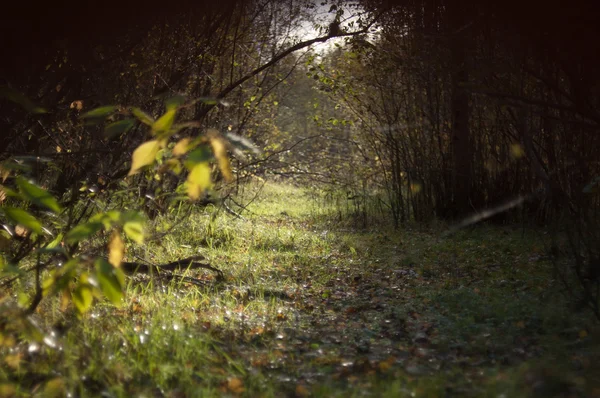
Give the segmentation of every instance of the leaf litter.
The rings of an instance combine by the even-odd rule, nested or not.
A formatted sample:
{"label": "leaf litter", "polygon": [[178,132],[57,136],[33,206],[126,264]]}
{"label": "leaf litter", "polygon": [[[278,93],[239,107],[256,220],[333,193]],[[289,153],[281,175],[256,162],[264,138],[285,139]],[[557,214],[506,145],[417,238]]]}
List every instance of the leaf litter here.
{"label": "leaf litter", "polygon": [[[291,231],[253,243],[251,238],[233,248],[249,256],[254,249],[261,257],[249,272],[247,265],[235,264],[239,273],[190,300],[186,298],[196,287],[184,283],[156,286],[162,297],[134,286],[129,288],[128,304],[117,309],[101,305],[85,319],[88,328],[108,329],[107,322],[121,322],[114,328],[121,337],[100,352],[107,356],[103,366],[118,366],[120,374],[113,379],[140,394],[151,383],[164,392],[193,391],[194,385],[182,386],[175,382],[187,374],[196,385],[214,386],[218,394],[251,396],[274,395],[281,396],[342,395],[363,396],[600,396],[600,382],[597,377],[600,352],[597,345],[598,327],[583,314],[573,313],[553,281],[538,242],[514,229],[487,227],[441,238],[440,231],[405,230],[401,231],[356,230],[326,219],[315,220],[289,213],[276,219],[277,228]],[[4,360],[6,366],[25,375],[43,372],[43,361],[54,355],[41,346],[30,352],[16,350]],[[170,360],[155,364],[151,358],[126,366],[124,358],[140,357],[143,350],[159,350]],[[63,378],[33,378],[32,388],[65,391]],[[88,377],[84,384],[94,392],[104,391],[107,381],[100,376],[93,381]],[[219,257],[235,263],[235,256],[224,247],[215,250]],[[165,307],[177,312],[176,318],[165,316]],[[197,347],[203,354],[185,351],[187,346]],[[273,218],[264,214],[264,225],[273,224]],[[84,344],[97,344],[86,336]],[[187,303],[183,310],[175,300]]]}

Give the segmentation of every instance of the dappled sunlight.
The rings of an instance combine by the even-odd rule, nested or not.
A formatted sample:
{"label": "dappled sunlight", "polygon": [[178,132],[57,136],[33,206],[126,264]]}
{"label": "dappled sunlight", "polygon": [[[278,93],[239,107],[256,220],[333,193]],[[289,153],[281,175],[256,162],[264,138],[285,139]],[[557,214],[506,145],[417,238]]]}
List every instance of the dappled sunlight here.
{"label": "dappled sunlight", "polygon": [[[321,205],[320,199],[298,194],[298,188],[270,183],[264,193],[272,194],[248,208],[254,215],[246,221],[232,221],[226,213],[214,217],[192,216],[173,238],[145,248],[158,261],[171,252],[181,252],[181,244],[198,231],[204,231],[204,245],[189,248],[200,252],[226,276],[222,282],[200,287],[181,281],[164,282],[153,277],[129,281],[125,300],[118,309],[101,303],[76,322],[45,304],[45,328],[61,323],[61,332],[49,332],[44,339],[44,348],[35,342],[24,348],[28,356],[49,364],[65,371],[82,363],[80,382],[91,392],[106,391],[93,380],[112,379],[122,384],[112,391],[127,394],[149,388],[148,371],[154,383],[168,389],[180,385],[184,394],[200,378],[221,392],[264,392],[271,388],[295,391],[341,390],[355,387],[401,391],[439,391],[442,387],[483,393],[485,384],[511,386],[507,374],[526,362],[561,353],[573,341],[587,348],[587,331],[596,330],[582,318],[572,315],[559,297],[547,295],[556,289],[547,283],[543,244],[533,231],[524,237],[519,229],[491,227],[458,231],[448,237],[443,228],[425,231],[364,230],[349,230],[346,223],[315,220],[313,208]],[[201,271],[189,269],[184,275],[202,278]],[[209,241],[225,234],[230,237],[216,244]],[[393,379],[403,381],[395,387],[382,382]],[[57,351],[62,350],[70,359],[64,363]],[[528,376],[517,371],[514,381]],[[291,195],[299,195],[292,204],[287,198]],[[575,330],[575,335],[562,335],[567,330]],[[423,380],[432,381],[426,388]]]}
{"label": "dappled sunlight", "polygon": [[2,70],[0,77],[0,397],[452,397],[600,397],[600,141],[600,61],[589,55],[600,38],[600,8],[590,2],[527,4],[521,2],[277,0],[177,1],[157,7],[125,0],[119,6],[8,2],[0,15]]}

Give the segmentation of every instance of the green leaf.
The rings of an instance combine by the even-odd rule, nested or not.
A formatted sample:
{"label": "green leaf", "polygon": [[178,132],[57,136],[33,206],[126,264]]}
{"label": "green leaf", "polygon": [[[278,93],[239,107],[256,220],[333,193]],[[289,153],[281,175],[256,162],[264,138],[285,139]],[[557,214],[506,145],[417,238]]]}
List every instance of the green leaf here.
{"label": "green leaf", "polygon": [[5,186],[2,186],[1,189],[4,194],[8,197],[18,198],[20,199],[23,197],[16,192],[9,188]]}
{"label": "green leaf", "polygon": [[0,87],[0,96],[6,98],[11,101],[16,103],[21,106],[30,113],[38,114],[47,113],[47,110],[39,106],[34,103],[28,98],[21,93],[7,87]]}
{"label": "green leaf", "polygon": [[142,213],[138,211],[133,210],[129,210],[131,211],[124,212],[120,214],[120,222],[124,224],[124,223],[131,222],[139,222],[144,223],[145,219]]}
{"label": "green leaf", "polygon": [[61,233],[57,235],[57,237],[50,242],[45,246],[37,251],[38,252],[42,254],[53,254],[57,253],[66,254],[66,253],[65,249],[59,244],[62,242],[63,238],[63,234]]}
{"label": "green leaf", "polygon": [[17,185],[21,192],[23,198],[30,201],[35,204],[39,206],[47,208],[55,213],[59,213],[62,210],[56,199],[49,193],[45,190],[36,185],[31,183],[22,177],[17,177]]}
{"label": "green leaf", "polygon": [[143,222],[135,221],[128,221],[123,226],[123,230],[127,236],[138,244],[142,244],[144,240],[144,226]]}
{"label": "green leaf", "polygon": [[152,164],[155,160],[157,154],[160,148],[160,144],[158,140],[153,140],[144,143],[135,150],[132,155],[132,163],[131,168],[128,175],[132,175],[137,173],[141,168]]}
{"label": "green leaf", "polygon": [[169,135],[173,135],[181,131],[182,130],[189,128],[197,128],[202,127],[200,123],[196,121],[190,121],[181,123],[175,124],[173,124],[169,132]]}
{"label": "green leaf", "polygon": [[51,249],[55,248],[60,247],[60,244],[63,238],[63,234],[61,233],[57,235],[57,237],[46,245],[45,248]]}
{"label": "green leaf", "polygon": [[29,317],[24,317],[19,319],[21,326],[20,331],[26,339],[30,341],[43,342],[46,335],[33,318]]}
{"label": "green leaf", "polygon": [[30,113],[36,114],[40,114],[47,113],[47,110],[39,106],[34,103],[28,98],[22,94],[10,88],[3,86],[5,87],[0,87],[0,97],[3,97],[22,106],[26,110]]}
{"label": "green leaf", "polygon": [[32,215],[26,211],[19,208],[9,207],[4,207],[3,210],[6,216],[12,221],[17,224],[20,224],[34,232],[41,234],[42,232],[42,224]]}
{"label": "green leaf", "polygon": [[165,105],[167,110],[173,110],[185,103],[186,99],[186,97],[181,95],[177,95],[175,96],[170,98],[165,101]]}
{"label": "green leaf", "polygon": [[136,107],[132,107],[131,109],[131,113],[141,122],[149,126],[152,126],[155,122],[153,117],[152,117],[142,110]]}
{"label": "green leaf", "polygon": [[97,280],[98,280],[101,289],[105,296],[115,305],[120,305],[124,294],[123,290],[124,282],[124,273],[119,269],[112,266],[106,259],[98,258],[95,262]]}
{"label": "green leaf", "polygon": [[197,97],[198,101],[202,102],[207,105],[216,105],[220,103],[221,102],[218,98],[214,97]]}
{"label": "green leaf", "polygon": [[73,292],[72,299],[79,312],[83,314],[90,308],[93,301],[93,290],[91,285],[87,283],[82,283],[80,282]]}
{"label": "green leaf", "polygon": [[210,166],[208,162],[203,162],[195,165],[191,170],[188,176],[187,181],[187,193],[189,198],[193,200],[199,199],[203,192],[208,189],[212,186],[211,174],[211,170]]}
{"label": "green leaf", "polygon": [[78,225],[69,231],[66,235],[66,241],[71,244],[78,242],[82,240],[90,237],[99,231],[103,228],[103,223],[99,222],[88,222],[83,224]]}
{"label": "green leaf", "polygon": [[162,137],[168,135],[170,129],[174,122],[177,110],[175,108],[171,108],[155,122],[152,126],[152,133],[157,136]]}
{"label": "green leaf", "polygon": [[[56,292],[66,289],[73,280],[75,278],[77,269],[80,265],[79,259],[75,258],[68,261],[59,268],[55,270],[56,273],[54,277],[48,278],[51,279],[45,282],[44,290],[48,291],[52,289],[51,291]],[[82,274],[82,279],[84,276]]]}
{"label": "green leaf", "polygon": [[33,169],[32,168],[31,164],[13,158],[13,159],[6,161],[2,163],[2,167],[4,170],[11,171],[21,171],[26,173],[31,171]]}
{"label": "green leaf", "polygon": [[207,162],[214,159],[214,155],[208,146],[202,145],[197,148],[189,153],[184,163],[186,167],[190,170],[197,164]]}
{"label": "green leaf", "polygon": [[103,118],[113,113],[117,110],[117,107],[112,105],[108,105],[110,106],[105,106],[96,108],[92,110],[81,115],[80,118],[85,119],[90,119]]}
{"label": "green leaf", "polygon": [[130,118],[122,120],[107,125],[104,131],[104,137],[110,138],[128,131],[135,125],[135,120]]}
{"label": "green leaf", "polygon": [[0,257],[0,277],[2,277],[12,275],[10,276],[20,275],[24,273],[25,272],[18,267],[12,264],[8,263],[7,264],[1,256]]}
{"label": "green leaf", "polygon": [[89,222],[97,222],[102,223],[105,229],[108,230],[116,223],[120,221],[121,213],[115,210],[111,210],[104,213],[99,213],[93,216],[89,220]]}

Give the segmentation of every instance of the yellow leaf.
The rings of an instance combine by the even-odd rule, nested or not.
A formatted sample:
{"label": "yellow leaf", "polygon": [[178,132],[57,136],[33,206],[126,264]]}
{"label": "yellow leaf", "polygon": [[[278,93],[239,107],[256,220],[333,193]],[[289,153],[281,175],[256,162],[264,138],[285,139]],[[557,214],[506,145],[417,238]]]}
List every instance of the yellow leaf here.
{"label": "yellow leaf", "polygon": [[588,332],[585,330],[580,330],[579,333],[579,337],[582,339],[588,336]]}
{"label": "yellow leaf", "polygon": [[130,171],[128,175],[132,175],[137,173],[141,168],[152,164],[155,160],[156,155],[160,148],[160,144],[158,140],[153,140],[144,143],[134,150],[132,157],[132,165]]}
{"label": "yellow leaf", "polygon": [[190,148],[189,147],[191,140],[190,138],[183,138],[177,143],[173,149],[173,155],[176,156],[181,156],[185,154]]}
{"label": "yellow leaf", "polygon": [[177,110],[175,109],[170,109],[155,122],[152,126],[152,133],[160,137],[167,135],[172,126],[175,119],[176,114]]}
{"label": "yellow leaf", "polygon": [[216,160],[217,158],[219,168],[221,171],[226,181],[229,182],[233,179],[232,175],[231,168],[227,151],[225,143],[221,137],[217,135],[219,133],[214,133],[210,135],[210,141]]}
{"label": "yellow leaf", "polygon": [[515,143],[513,144],[512,144],[510,149],[512,157],[515,159],[518,159],[524,156],[526,154],[520,144]]}
{"label": "yellow leaf", "polygon": [[60,309],[62,312],[66,311],[68,307],[72,300],[72,297],[69,289],[65,287],[65,290],[64,288],[60,297]]}
{"label": "yellow leaf", "polygon": [[173,173],[177,175],[181,174],[182,168],[182,166],[179,160],[171,158],[166,161],[164,166],[168,169],[170,169]]}
{"label": "yellow leaf", "polygon": [[11,355],[7,355],[4,360],[6,364],[10,367],[14,369],[19,369],[22,358],[22,354],[20,353],[16,353],[18,354]]}
{"label": "yellow leaf", "polygon": [[7,397],[11,397],[16,396],[16,385],[15,385],[8,383],[3,383],[1,384],[0,385],[0,396]]}
{"label": "yellow leaf", "polygon": [[113,232],[108,245],[109,254],[108,259],[111,264],[116,267],[120,266],[124,256],[125,248],[124,244],[119,231],[115,230]]}
{"label": "yellow leaf", "polygon": [[187,192],[190,199],[195,200],[199,199],[204,191],[212,186],[211,175],[211,170],[208,162],[202,162],[193,166],[188,176],[187,181]]}
{"label": "yellow leaf", "polygon": [[422,188],[422,185],[419,183],[413,183],[410,185],[410,189],[413,194],[417,194],[417,193],[421,192]]}

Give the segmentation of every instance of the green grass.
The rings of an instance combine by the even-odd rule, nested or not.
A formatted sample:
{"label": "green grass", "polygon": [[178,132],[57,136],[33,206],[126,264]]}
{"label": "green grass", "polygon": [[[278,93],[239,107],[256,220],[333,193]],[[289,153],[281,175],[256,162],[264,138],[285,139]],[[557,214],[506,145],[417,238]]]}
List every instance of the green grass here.
{"label": "green grass", "polygon": [[[119,309],[101,301],[79,319],[71,306],[61,309],[60,298],[44,300],[35,318],[45,332],[55,331],[56,348],[3,338],[1,345],[0,396],[63,396],[67,391],[74,396],[283,396],[474,396],[495,397],[600,396],[598,326],[587,313],[573,311],[552,277],[540,231],[484,226],[464,229],[446,237],[443,227],[390,229],[387,222],[375,222],[354,229],[355,221],[342,215],[316,191],[286,185],[257,183],[243,187],[238,202],[247,201],[260,191],[240,220],[212,209],[196,212],[175,227],[172,235],[145,247],[128,247],[128,253],[160,263],[201,253],[226,274],[225,282],[216,283],[210,273],[188,270],[188,275],[209,281],[205,288],[183,283],[129,279],[126,298]],[[173,219],[168,217],[153,221],[157,229],[172,227]]]}

